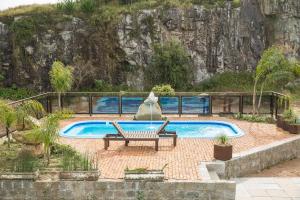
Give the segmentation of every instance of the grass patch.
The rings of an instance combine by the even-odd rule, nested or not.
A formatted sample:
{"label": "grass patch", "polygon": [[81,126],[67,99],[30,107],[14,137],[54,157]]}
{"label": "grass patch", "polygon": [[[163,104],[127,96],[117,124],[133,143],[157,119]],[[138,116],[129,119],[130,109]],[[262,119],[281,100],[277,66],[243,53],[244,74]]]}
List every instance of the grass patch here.
{"label": "grass patch", "polygon": [[25,88],[19,88],[13,87],[11,88],[0,88],[0,98],[11,100],[17,100],[27,98],[36,95],[37,93],[32,90]]}
{"label": "grass patch", "polygon": [[269,123],[275,123],[275,120],[269,115],[260,115],[244,114],[238,113],[233,116],[235,119],[247,121],[252,122]]}
{"label": "grass patch", "polygon": [[224,91],[241,92],[248,92],[252,91],[254,82],[253,73],[249,72],[226,72],[222,73],[216,74],[214,76],[208,79],[201,82],[192,89],[195,91],[201,91],[220,92]]}
{"label": "grass patch", "polygon": [[21,150],[22,144],[14,142],[11,143],[11,148],[8,147],[6,143],[0,144],[0,172],[8,172],[12,171],[17,172],[31,172],[37,170],[37,169],[42,170],[45,168],[53,167],[57,168],[61,168],[64,170],[81,170],[88,171],[97,168],[98,162],[94,162],[94,159],[89,159],[92,157],[85,155],[81,155],[71,147],[67,145],[55,144],[51,150],[51,154],[50,163],[58,163],[58,165],[52,166],[47,166],[44,158],[37,158],[22,152]]}

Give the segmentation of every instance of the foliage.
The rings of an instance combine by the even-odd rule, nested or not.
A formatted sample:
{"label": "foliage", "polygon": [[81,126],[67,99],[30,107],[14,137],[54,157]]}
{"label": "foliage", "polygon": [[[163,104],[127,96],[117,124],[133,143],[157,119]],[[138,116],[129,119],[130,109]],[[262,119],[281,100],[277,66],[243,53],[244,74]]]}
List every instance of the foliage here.
{"label": "foliage", "polygon": [[63,1],[57,4],[57,6],[58,10],[62,11],[68,14],[72,14],[75,11],[76,7],[76,1],[74,0],[63,0]]}
{"label": "foliage", "polygon": [[125,171],[126,173],[133,174],[139,174],[146,173],[147,172],[147,168],[138,168],[130,169],[127,167],[126,166]]}
{"label": "foliage", "polygon": [[291,123],[295,123],[297,119],[297,116],[291,108],[288,109],[283,112],[283,119],[288,122]]}
{"label": "foliage", "polygon": [[[299,63],[292,61],[288,60],[285,56],[281,47],[274,46],[264,51],[262,56],[257,66],[255,76],[255,81],[253,89],[253,114],[256,114],[256,111],[259,110],[262,95],[265,83],[273,84],[277,86],[279,82],[284,86],[289,82],[295,79],[300,76],[300,71],[299,67],[300,67]],[[260,81],[261,83],[260,96],[258,104],[256,109],[256,95],[257,85]]]}
{"label": "foliage", "polygon": [[61,62],[59,61],[55,61],[53,64],[51,69],[49,73],[50,77],[50,81],[53,88],[58,94],[58,104],[60,109],[61,107],[61,97],[60,99],[61,93],[62,93],[67,91],[71,89],[73,82],[73,77],[72,73],[73,71],[71,67],[69,66],[64,67],[66,66]]}
{"label": "foliage", "polygon": [[49,73],[50,77],[50,81],[53,88],[56,92],[64,92],[70,90],[72,86],[73,82],[72,72],[72,68],[69,66],[64,67],[66,66],[61,62],[59,61],[55,61],[52,66],[51,70]]}
{"label": "foliage", "polygon": [[46,113],[43,106],[39,101],[35,100],[29,100],[19,106],[26,114],[36,118],[38,119],[42,118],[45,114]]}
{"label": "foliage", "polygon": [[233,7],[235,7],[236,8],[241,6],[241,0],[233,0],[232,3]]}
{"label": "foliage", "polygon": [[70,115],[67,113],[64,112],[66,111],[59,111],[48,115],[41,125],[41,127],[38,127],[32,130],[36,136],[38,138],[41,140],[44,146],[45,155],[44,153],[45,160],[46,158],[47,160],[47,164],[49,164],[50,160],[51,151],[51,147],[54,145],[58,138],[59,134],[59,120],[67,118]]}
{"label": "foliage", "polygon": [[63,154],[61,162],[62,162],[61,164],[64,171],[91,171],[97,169],[98,165],[98,161],[96,157],[95,159],[87,154],[83,155],[83,156],[76,153],[77,154],[71,154],[67,151],[65,152],[63,152]]}
{"label": "foliage", "polygon": [[37,169],[38,165],[38,159],[30,154],[23,152],[25,153],[21,153],[16,160],[14,160],[13,168],[12,171],[17,172],[33,172]]}
{"label": "foliage", "polygon": [[6,131],[6,135],[8,139],[8,147],[10,147],[10,130],[9,130],[16,121],[17,118],[15,110],[9,105],[5,101],[1,100],[0,103],[0,123],[5,127]]}
{"label": "foliage", "polygon": [[35,92],[26,88],[18,88],[13,87],[9,88],[0,88],[0,98],[12,100],[17,100],[27,98],[36,94]]}
{"label": "foliage", "polygon": [[219,144],[223,145],[227,145],[229,141],[229,137],[225,134],[220,134],[220,135],[216,137],[216,139],[219,143]]}
{"label": "foliage", "polygon": [[30,18],[26,18],[13,22],[12,25],[10,27],[11,31],[13,32],[15,36],[15,40],[18,44],[25,45],[29,42],[30,42],[35,31],[35,27],[32,19]]}
{"label": "foliage", "polygon": [[264,115],[260,115],[244,114],[239,113],[235,115],[234,114],[234,118],[239,120],[243,120],[251,122],[255,122],[270,123],[274,123],[274,119],[272,117]]}
{"label": "foliage", "polygon": [[191,66],[191,61],[189,56],[187,52],[179,42],[174,40],[172,40],[162,44],[158,44],[154,45],[154,54],[152,58],[151,62],[146,71],[148,81],[150,85],[165,84],[169,84],[175,89],[184,89],[190,86],[192,79],[189,75],[192,71]]}
{"label": "foliage", "polygon": [[170,86],[172,85],[166,84],[164,85],[157,85],[152,88],[152,93],[153,91],[156,95],[167,96],[171,96],[175,95],[175,90]]}
{"label": "foliage", "polygon": [[95,0],[81,0],[80,3],[80,7],[81,11],[83,11],[85,13],[90,14],[94,12],[96,4],[95,5]]}
{"label": "foliage", "polygon": [[253,74],[250,72],[245,71],[241,72],[237,72],[227,71],[225,72],[216,74],[210,78],[205,80],[194,86],[193,90],[198,91],[215,91],[219,92],[226,91],[230,91],[239,92],[239,91],[243,92],[247,91],[251,91],[253,83],[254,83]]}

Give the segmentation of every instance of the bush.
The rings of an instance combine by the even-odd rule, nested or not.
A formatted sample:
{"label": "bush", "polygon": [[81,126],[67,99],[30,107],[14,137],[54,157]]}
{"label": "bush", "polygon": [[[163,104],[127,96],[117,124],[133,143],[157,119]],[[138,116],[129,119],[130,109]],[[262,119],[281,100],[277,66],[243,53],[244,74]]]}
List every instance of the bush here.
{"label": "bush", "polygon": [[167,84],[165,85],[157,85],[152,88],[152,93],[153,91],[156,95],[167,96],[171,96],[175,95],[175,90],[170,86],[172,85]]}
{"label": "bush", "polygon": [[243,92],[248,91],[252,91],[252,87],[254,83],[253,74],[254,73],[248,72],[236,72],[229,71],[225,72],[216,74],[210,78],[199,83],[194,87],[194,90],[199,91],[215,91],[219,92],[226,91],[241,91]]}
{"label": "bush", "polygon": [[72,0],[63,0],[63,1],[57,4],[57,6],[58,10],[59,10],[68,14],[72,14],[75,11],[76,7],[76,1]]}
{"label": "bush", "polygon": [[162,45],[158,44],[154,45],[154,54],[152,58],[151,62],[146,71],[147,76],[148,80],[147,80],[151,85],[166,84],[170,84],[173,88],[178,89],[184,89],[188,88],[191,84],[192,80],[191,73],[192,75],[191,61],[189,56],[187,52],[179,42],[174,40],[172,40]]}
{"label": "bush", "polygon": [[18,100],[26,98],[32,96],[36,94],[35,92],[29,89],[25,88],[0,88],[0,98],[12,100]]}
{"label": "bush", "polygon": [[297,119],[297,117],[293,110],[290,108],[286,110],[283,112],[283,119],[288,122],[291,123],[295,123]]}
{"label": "bush", "polygon": [[96,3],[95,5],[95,0],[81,0],[80,3],[80,8],[82,12],[87,13],[93,13],[95,9]]}
{"label": "bush", "polygon": [[222,134],[216,137],[216,138],[219,143],[219,144],[223,145],[227,145],[229,141],[229,137],[225,134]]}
{"label": "bush", "polygon": [[252,122],[271,123],[275,123],[275,121],[272,117],[263,115],[259,115],[245,114],[237,113],[239,114],[234,115],[234,118],[240,120],[242,120]]}

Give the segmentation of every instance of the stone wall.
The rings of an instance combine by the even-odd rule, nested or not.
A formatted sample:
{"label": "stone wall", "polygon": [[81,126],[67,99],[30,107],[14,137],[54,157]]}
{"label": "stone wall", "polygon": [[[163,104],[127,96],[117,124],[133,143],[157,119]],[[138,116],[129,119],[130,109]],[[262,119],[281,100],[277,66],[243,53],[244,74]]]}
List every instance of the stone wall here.
{"label": "stone wall", "polygon": [[295,158],[300,157],[300,135],[295,137],[291,138],[281,141],[273,143],[269,145],[253,149],[249,151],[242,153],[238,155],[235,155],[233,159],[225,162],[225,177],[228,178],[244,176],[253,173],[255,173],[275,165],[283,161],[289,160]]}
{"label": "stone wall", "polygon": [[107,181],[103,180],[99,181],[71,181],[49,182],[36,182],[28,180],[0,180],[0,199],[4,200],[9,199],[28,199],[32,200],[53,199],[95,199],[118,200],[122,199],[131,200],[141,199],[150,200],[179,200],[183,199],[190,200],[194,199],[209,200],[235,200],[235,183],[228,181],[217,181],[195,182],[137,182],[115,181]]}

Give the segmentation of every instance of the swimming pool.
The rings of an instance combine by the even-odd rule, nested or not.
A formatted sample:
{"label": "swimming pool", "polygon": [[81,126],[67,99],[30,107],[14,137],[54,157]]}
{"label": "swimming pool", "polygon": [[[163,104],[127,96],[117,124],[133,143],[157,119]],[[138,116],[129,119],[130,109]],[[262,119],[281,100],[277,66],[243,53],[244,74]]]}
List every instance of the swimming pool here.
{"label": "swimming pool", "polygon": [[[230,137],[238,137],[244,135],[243,131],[238,127],[231,123],[220,121],[171,121],[166,128],[167,131],[176,131],[179,138],[213,138],[221,134],[225,134]],[[110,122],[106,121],[81,121],[69,125],[63,128],[60,132],[60,136],[64,137],[75,138],[103,138],[107,133],[113,134],[117,133],[116,129],[112,126]],[[157,130],[159,126],[161,126],[163,122],[161,121],[157,121],[153,122],[149,121],[117,121],[125,131],[142,130]]]}

